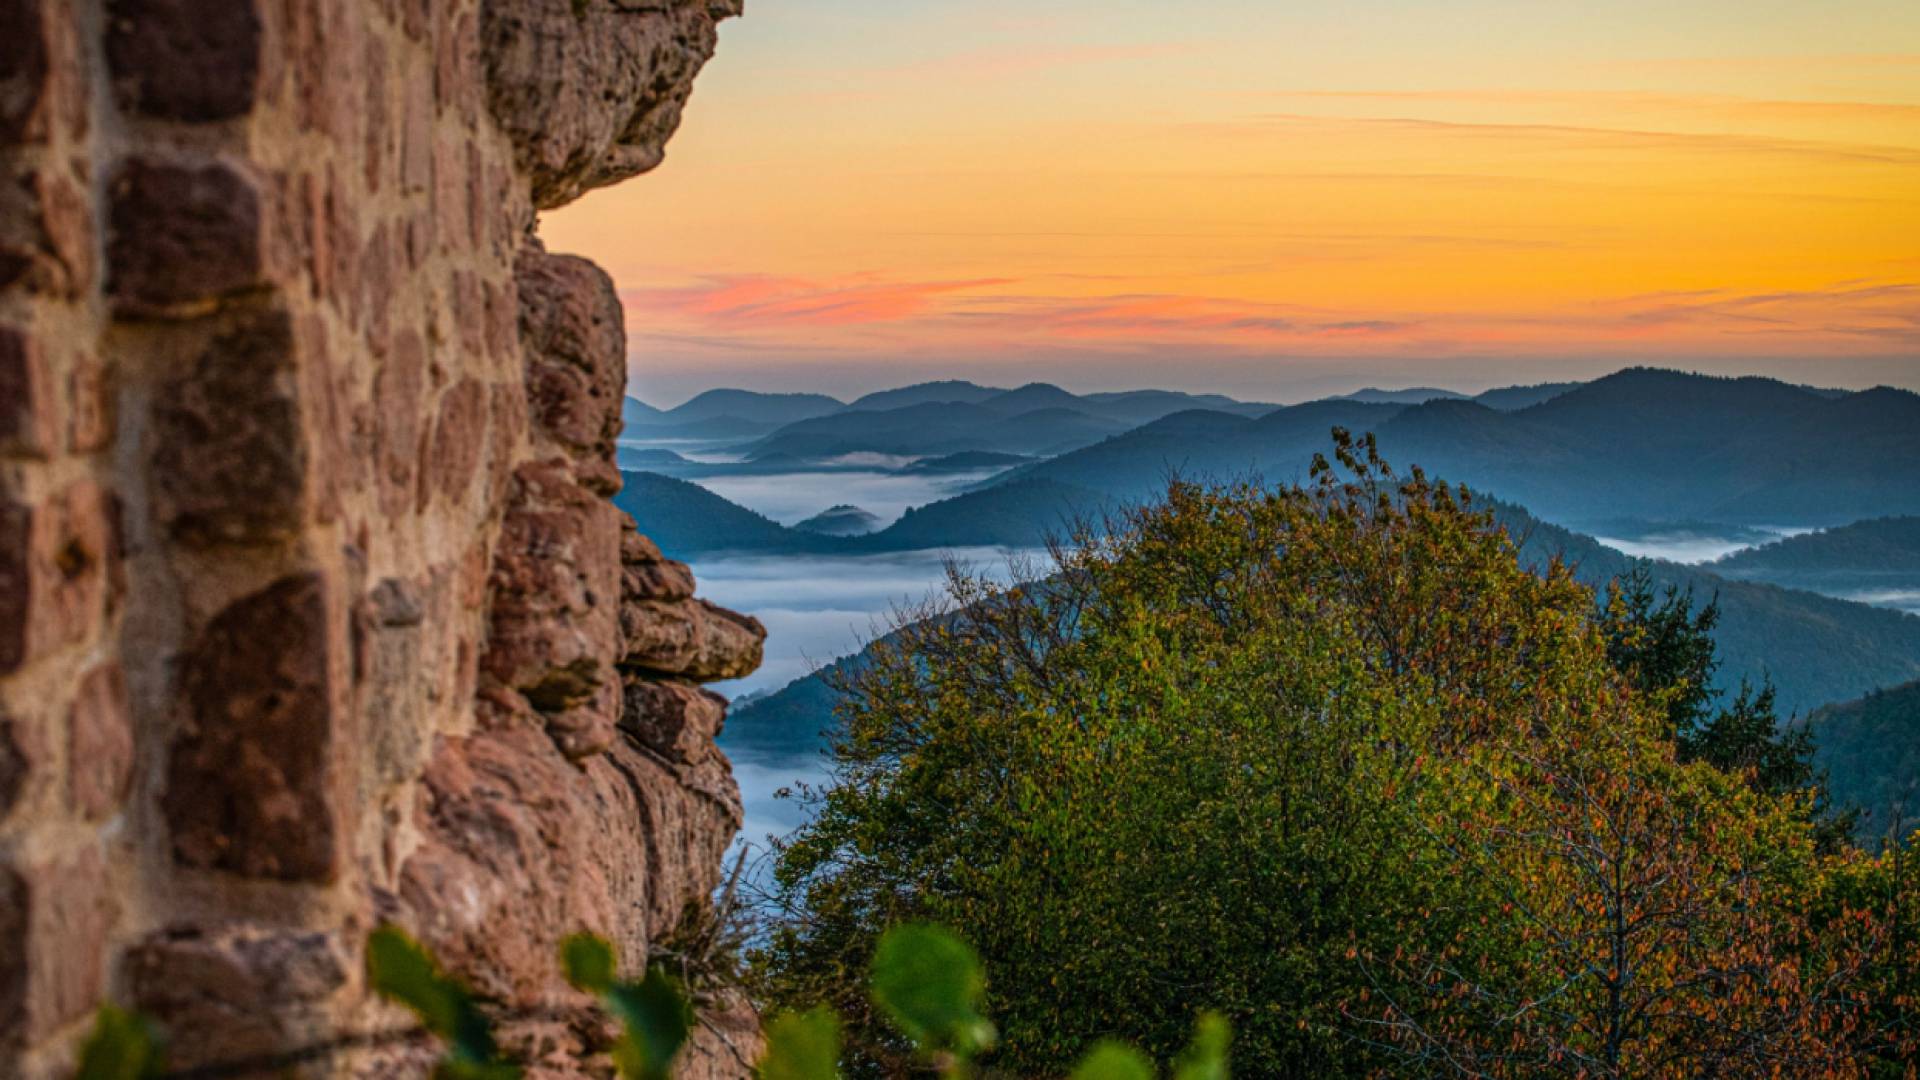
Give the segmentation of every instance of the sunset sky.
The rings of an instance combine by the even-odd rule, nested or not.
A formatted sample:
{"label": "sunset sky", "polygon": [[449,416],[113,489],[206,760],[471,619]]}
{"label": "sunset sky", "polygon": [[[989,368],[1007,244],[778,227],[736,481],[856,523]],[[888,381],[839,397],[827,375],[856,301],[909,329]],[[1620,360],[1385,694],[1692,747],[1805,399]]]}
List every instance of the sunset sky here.
{"label": "sunset sky", "polygon": [[1009,384],[1044,379],[1081,391],[1152,385],[1285,401],[1372,385],[1484,386],[1590,376],[1632,363],[1772,374],[1828,385],[1920,385],[1920,4],[1912,0],[1456,0],[1055,0],[750,0],[746,18],[728,23],[664,165],[654,174],[587,197],[541,222],[550,249],[588,254],[612,272],[627,306],[634,392],[665,406],[713,386],[857,392],[943,376]]}

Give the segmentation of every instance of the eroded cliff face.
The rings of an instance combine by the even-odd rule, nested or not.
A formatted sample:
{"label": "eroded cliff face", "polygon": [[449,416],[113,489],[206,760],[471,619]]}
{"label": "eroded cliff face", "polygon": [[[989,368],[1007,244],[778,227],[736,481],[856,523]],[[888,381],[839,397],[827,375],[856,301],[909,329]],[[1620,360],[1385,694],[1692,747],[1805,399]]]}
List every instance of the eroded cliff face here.
{"label": "eroded cliff face", "polygon": [[[177,1067],[267,1057],[404,1022],[363,988],[361,943],[384,920],[410,927],[455,970],[505,1006],[510,1040],[549,1075],[568,1075],[606,1033],[556,977],[554,944],[576,928],[606,934],[634,969],[707,903],[741,810],[727,762],[713,745],[725,704],[697,684],[746,672],[759,662],[760,625],[697,600],[687,568],[666,559],[610,505],[625,362],[621,309],[604,272],[534,240],[535,212],[654,167],[731,0],[0,0],[0,963],[0,1075],[60,1076],[96,1002],[113,998],[167,1026]],[[722,1001],[710,1011],[687,1072],[738,1077],[754,1049],[752,1017]],[[430,1058],[425,1042],[406,1042],[316,1056],[297,1067],[309,1075],[404,1075]]]}

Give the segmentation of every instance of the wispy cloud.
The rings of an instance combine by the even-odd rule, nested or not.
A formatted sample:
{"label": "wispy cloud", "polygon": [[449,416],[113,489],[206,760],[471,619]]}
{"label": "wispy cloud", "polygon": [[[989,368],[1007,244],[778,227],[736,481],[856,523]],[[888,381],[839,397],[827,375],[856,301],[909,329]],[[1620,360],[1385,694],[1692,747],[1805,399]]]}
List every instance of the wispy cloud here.
{"label": "wispy cloud", "polygon": [[1785,156],[1897,166],[1920,166],[1920,149],[1898,145],[1811,140],[1762,135],[1708,132],[1667,131],[1563,124],[1446,120],[1414,117],[1328,116],[1294,113],[1269,113],[1255,117],[1252,123],[1207,125],[1219,129],[1255,133],[1278,126],[1362,127],[1406,133],[1550,144],[1566,149],[1620,149],[1663,152],[1695,152]]}
{"label": "wispy cloud", "polygon": [[759,275],[715,275],[683,286],[627,292],[634,337],[653,350],[725,354],[768,353],[847,360],[914,355],[994,355],[1124,351],[1176,355],[1189,350],[1256,355],[1554,354],[1596,349],[1657,350],[1660,355],[1716,355],[1737,348],[1778,355],[1824,351],[1864,356],[1920,348],[1920,281],[1849,281],[1816,288],[1765,291],[1713,288],[1627,295],[1590,302],[1466,311],[1341,308],[1198,294],[1142,291],[1070,296],[1010,289],[1009,279],[823,282]]}
{"label": "wispy cloud", "polygon": [[1600,324],[1670,333],[1679,330],[1739,333],[1761,331],[1829,335],[1898,342],[1920,347],[1920,282],[1848,283],[1817,289],[1744,292],[1709,290],[1628,298],[1600,307]]}
{"label": "wispy cloud", "polygon": [[[1767,99],[1724,94],[1683,94],[1640,91],[1478,88],[1474,89],[1371,90],[1306,89],[1275,91],[1269,96],[1285,99],[1334,101],[1480,105],[1502,107],[1549,107],[1666,114],[1692,114],[1758,120],[1797,119],[1891,121],[1920,123],[1920,104],[1834,100]],[[1914,128],[1916,138],[1920,138],[1920,127]]]}
{"label": "wispy cloud", "polygon": [[970,49],[918,60],[912,64],[878,66],[867,69],[868,74],[918,79],[985,78],[1018,75],[1074,66],[1104,64],[1131,64],[1145,60],[1187,55],[1200,51],[1201,47],[1191,42],[1164,41],[1135,43],[1056,45],[1045,46],[1011,45]]}
{"label": "wispy cloud", "polygon": [[828,326],[899,321],[924,312],[939,296],[1006,283],[1006,279],[982,278],[959,280],[896,282],[866,281],[814,282],[796,278],[757,275],[715,276],[694,284],[678,287],[628,290],[621,295],[631,311],[676,314],[733,326]]}

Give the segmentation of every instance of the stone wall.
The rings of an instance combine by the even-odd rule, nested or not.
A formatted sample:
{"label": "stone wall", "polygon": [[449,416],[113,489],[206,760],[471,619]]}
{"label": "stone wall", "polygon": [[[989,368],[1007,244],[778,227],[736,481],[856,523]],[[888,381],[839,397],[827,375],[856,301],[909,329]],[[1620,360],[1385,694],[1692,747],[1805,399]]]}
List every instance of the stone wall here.
{"label": "stone wall", "polygon": [[[581,927],[608,935],[634,968],[707,902],[741,809],[728,764],[713,745],[725,704],[696,684],[750,671],[760,660],[759,624],[696,600],[687,568],[664,559],[610,504],[625,365],[622,314],[607,276],[585,260],[546,253],[534,236],[536,212],[654,167],[732,0],[0,0],[0,1076],[61,1076],[97,1002],[109,998],[147,1013],[171,1031],[177,1067],[274,1054],[406,1022],[366,994],[360,970],[364,935],[383,920],[404,924],[515,1016],[512,1041],[553,1076],[605,1035],[555,977],[555,941]],[[753,1039],[751,1017],[717,1003],[687,1071],[740,1076]],[[315,1057],[304,1075],[408,1075],[432,1053],[417,1040]]]}

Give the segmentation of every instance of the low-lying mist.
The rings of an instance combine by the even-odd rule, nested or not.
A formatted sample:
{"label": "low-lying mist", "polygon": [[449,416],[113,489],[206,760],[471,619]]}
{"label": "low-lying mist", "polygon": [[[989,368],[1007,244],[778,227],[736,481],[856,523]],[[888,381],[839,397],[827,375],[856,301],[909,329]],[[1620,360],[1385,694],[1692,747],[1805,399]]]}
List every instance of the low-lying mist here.
{"label": "low-lying mist", "polygon": [[790,472],[773,475],[735,475],[703,476],[697,481],[701,486],[737,504],[748,507],[784,525],[794,525],[834,506],[852,504],[876,516],[883,526],[895,522],[907,509],[948,498],[992,473],[988,471],[937,475],[915,475],[873,471]]}
{"label": "low-lying mist", "polygon": [[[706,558],[692,564],[703,595],[726,607],[754,614],[768,627],[765,662],[752,676],[713,687],[731,697],[774,691],[832,661],[855,652],[888,628],[890,617],[898,608],[916,606],[941,593],[949,559],[980,573],[1006,580],[1011,566],[1040,554],[995,548],[964,548],[857,556],[747,556]],[[720,743],[731,755],[746,814],[740,840],[758,849],[769,835],[784,835],[800,823],[804,813],[795,801],[776,799],[774,792],[797,783],[823,780],[822,762],[811,755],[764,755],[729,746],[723,731]]]}

